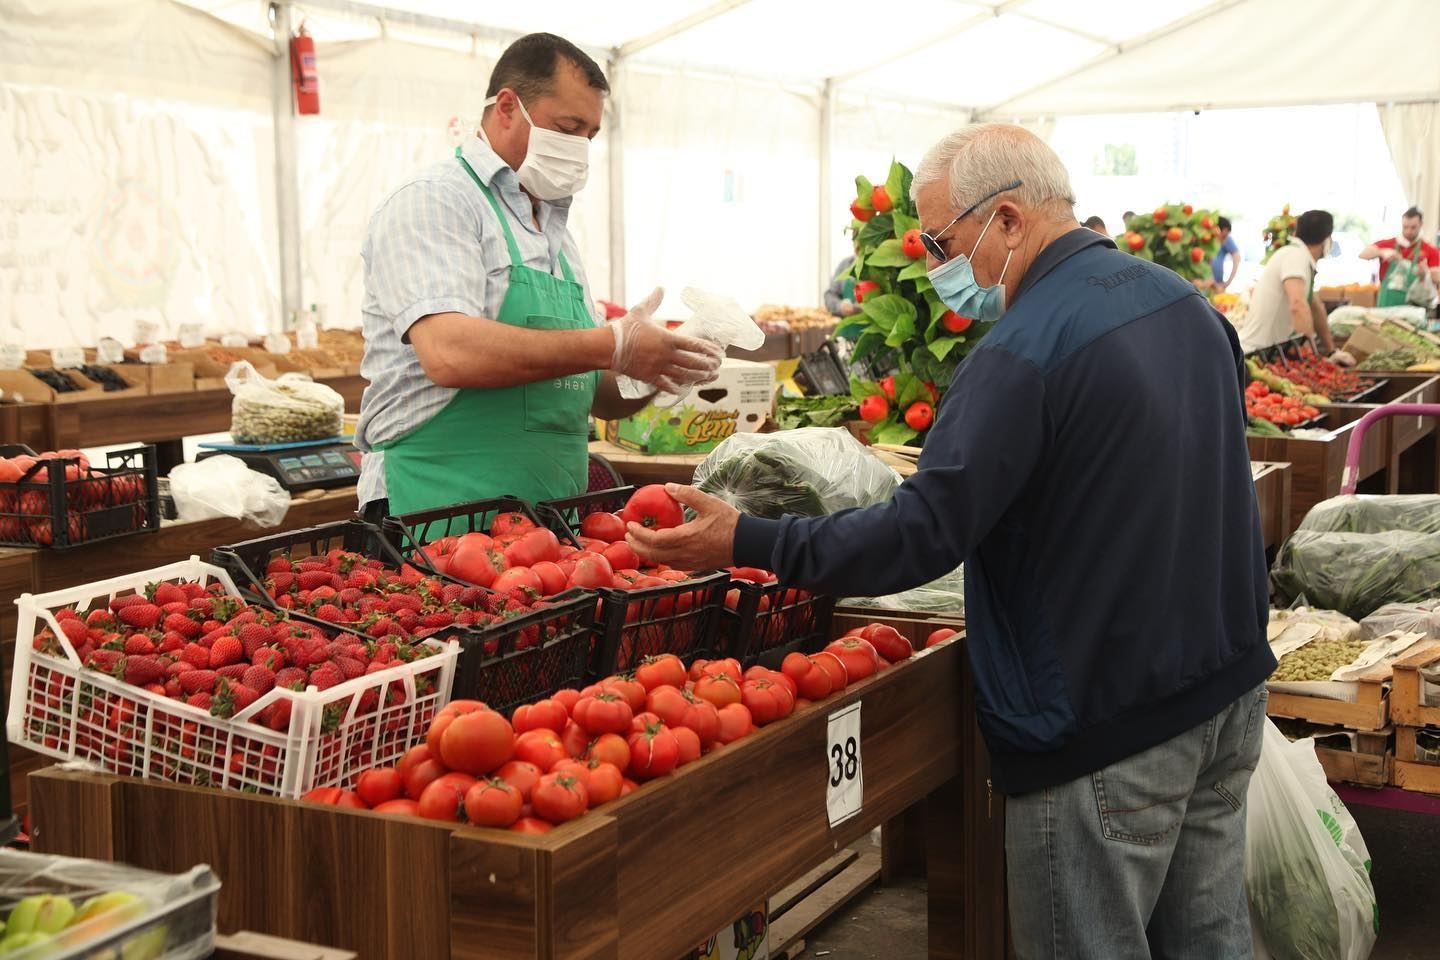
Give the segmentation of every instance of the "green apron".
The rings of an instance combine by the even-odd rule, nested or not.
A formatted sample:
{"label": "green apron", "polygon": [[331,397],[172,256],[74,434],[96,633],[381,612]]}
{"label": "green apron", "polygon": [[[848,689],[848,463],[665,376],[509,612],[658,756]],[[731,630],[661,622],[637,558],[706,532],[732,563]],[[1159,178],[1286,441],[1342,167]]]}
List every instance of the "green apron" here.
{"label": "green apron", "polygon": [[1381,284],[1377,297],[1377,307],[1401,306],[1407,304],[1407,294],[1416,274],[1416,269],[1423,257],[1423,245],[1418,237],[1410,258],[1396,258],[1390,265]]}
{"label": "green apron", "polygon": [[[600,375],[595,371],[502,388],[461,389],[438,414],[415,430],[382,446],[390,514],[398,515],[496,496],[513,495],[530,502],[582,494],[588,485],[588,419]],[[570,330],[594,328],[593,316],[562,252],[558,260],[563,279],[525,265],[502,205],[456,149],[456,156],[497,214],[511,259],[508,289],[495,321],[531,329]]]}

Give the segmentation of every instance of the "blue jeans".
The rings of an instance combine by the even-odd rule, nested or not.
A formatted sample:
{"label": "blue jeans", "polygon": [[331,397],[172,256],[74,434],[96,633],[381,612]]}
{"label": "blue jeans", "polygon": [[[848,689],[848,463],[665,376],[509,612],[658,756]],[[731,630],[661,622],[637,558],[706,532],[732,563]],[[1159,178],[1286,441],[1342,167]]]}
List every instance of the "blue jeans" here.
{"label": "blue jeans", "polygon": [[1263,686],[1243,696],[1209,721],[1166,742],[1079,779],[1058,786],[1009,798],[1006,803],[1007,884],[1014,949],[1019,960],[1245,960],[1253,958],[1249,912],[1243,884],[1246,792],[1260,753],[1267,695]]}

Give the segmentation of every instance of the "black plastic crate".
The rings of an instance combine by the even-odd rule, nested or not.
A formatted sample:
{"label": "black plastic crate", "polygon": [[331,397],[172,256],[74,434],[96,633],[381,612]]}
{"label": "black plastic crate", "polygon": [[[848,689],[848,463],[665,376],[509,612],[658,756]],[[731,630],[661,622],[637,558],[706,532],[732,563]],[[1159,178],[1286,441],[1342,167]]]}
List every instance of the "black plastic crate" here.
{"label": "black plastic crate", "polygon": [[610,589],[600,590],[601,604],[597,627],[601,637],[595,673],[600,676],[633,671],[644,658],[665,653],[675,654],[688,663],[695,657],[712,655],[718,649],[720,618],[730,581],[728,572],[702,574],[684,582],[629,591]]}
{"label": "black plastic crate", "polygon": [[473,532],[487,533],[495,517],[500,513],[518,512],[541,528],[546,525],[528,503],[518,498],[507,496],[454,505],[406,514],[386,517],[381,526],[381,533],[393,550],[424,572],[435,573],[435,569],[424,549],[425,545],[448,536],[460,536]]}
{"label": "black plastic crate", "polygon": [[734,580],[729,590],[738,594],[733,609],[726,603],[720,622],[720,651],[722,656],[734,657],[745,669],[758,663],[777,670],[785,656],[792,652],[815,653],[831,640],[832,620],[836,599],[832,596],[812,593],[779,583],[759,584]]}
{"label": "black plastic crate", "polygon": [[[107,453],[105,466],[91,465],[87,474],[68,477],[69,467],[80,468],[78,457],[48,459],[37,463],[17,481],[0,483],[0,546],[51,547],[62,549],[157,529],[160,523],[155,448],[147,444]],[[0,445],[0,456],[35,455],[25,444]],[[37,478],[42,469],[46,472],[43,479]]]}
{"label": "black plastic crate", "polygon": [[242,592],[253,595],[271,608],[276,604],[264,585],[267,567],[271,559],[282,554],[296,558],[323,555],[335,549],[358,553],[379,561],[398,571],[406,562],[374,525],[355,519],[334,522],[214,548],[211,557],[211,562],[229,572]]}
{"label": "black plastic crate", "polygon": [[541,502],[536,505],[536,513],[542,522],[547,526],[562,540],[578,546],[581,525],[585,517],[597,512],[618,513],[626,504],[636,488],[632,486],[621,486],[570,497]]}
{"label": "black plastic crate", "polygon": [[475,699],[508,716],[514,708],[551,695],[565,687],[582,687],[598,678],[594,672],[596,597],[592,591],[571,589],[545,601],[545,607],[509,620],[474,630],[461,639],[462,646],[452,697]]}

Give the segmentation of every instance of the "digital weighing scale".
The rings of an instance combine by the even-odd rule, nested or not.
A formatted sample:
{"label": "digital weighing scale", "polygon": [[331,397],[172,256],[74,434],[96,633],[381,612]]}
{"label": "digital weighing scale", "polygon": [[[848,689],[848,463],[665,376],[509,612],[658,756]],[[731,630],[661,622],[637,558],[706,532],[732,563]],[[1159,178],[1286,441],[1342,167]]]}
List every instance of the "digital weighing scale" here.
{"label": "digital weighing scale", "polygon": [[201,451],[197,456],[197,461],[220,455],[235,456],[252,469],[276,478],[288,491],[299,492],[314,489],[328,489],[357,483],[360,475],[361,452],[348,440],[339,436],[317,441],[256,445],[214,442],[200,442]]}

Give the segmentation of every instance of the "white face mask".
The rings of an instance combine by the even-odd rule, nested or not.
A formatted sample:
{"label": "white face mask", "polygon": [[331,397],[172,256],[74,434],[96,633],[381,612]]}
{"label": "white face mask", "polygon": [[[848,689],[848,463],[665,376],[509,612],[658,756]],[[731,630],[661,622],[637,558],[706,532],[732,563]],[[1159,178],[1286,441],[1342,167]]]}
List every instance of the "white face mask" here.
{"label": "white face mask", "polygon": [[[534,197],[543,201],[553,201],[570,197],[586,184],[588,173],[589,138],[538,127],[531,118],[523,103],[516,98],[521,114],[530,126],[529,140],[525,158],[517,171],[517,176],[522,186]],[[486,109],[498,99],[491,97],[481,107]]]}

